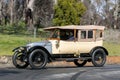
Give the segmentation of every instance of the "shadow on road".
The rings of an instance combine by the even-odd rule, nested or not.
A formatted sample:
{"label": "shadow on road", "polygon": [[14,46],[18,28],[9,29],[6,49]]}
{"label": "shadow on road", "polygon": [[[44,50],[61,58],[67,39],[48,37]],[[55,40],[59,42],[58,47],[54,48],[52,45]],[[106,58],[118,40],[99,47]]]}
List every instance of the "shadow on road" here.
{"label": "shadow on road", "polygon": [[[116,69],[120,68],[120,65],[106,65],[102,67],[86,66],[81,67],[73,66],[46,66],[45,68],[41,69],[33,69],[29,66],[27,69],[26,67],[25,70],[41,70],[52,69],[68,69],[66,68],[70,69],[71,67],[71,69],[76,68],[76,69],[81,68],[79,69],[83,68],[82,69],[89,68],[93,69],[91,68],[96,69],[107,69],[105,70],[110,69],[111,69],[112,66],[112,69]],[[16,69],[18,68],[12,67],[7,67],[7,69]],[[18,69],[20,70],[24,70],[24,69]]]}
{"label": "shadow on road", "polygon": [[72,66],[52,66],[54,67],[50,66],[51,67],[48,66],[42,69],[33,69],[29,67],[25,69],[32,70],[41,70],[54,69],[72,69],[85,68],[90,68],[94,67],[95,68],[94,66],[86,66],[82,67]]}
{"label": "shadow on road", "polygon": [[12,70],[6,70],[2,69],[1,71],[0,69],[0,76],[5,76],[11,74],[19,74],[21,72]]}
{"label": "shadow on road", "polygon": [[76,74],[72,76],[71,80],[75,80],[82,74],[86,72],[87,71],[82,71],[80,72],[79,72]]}

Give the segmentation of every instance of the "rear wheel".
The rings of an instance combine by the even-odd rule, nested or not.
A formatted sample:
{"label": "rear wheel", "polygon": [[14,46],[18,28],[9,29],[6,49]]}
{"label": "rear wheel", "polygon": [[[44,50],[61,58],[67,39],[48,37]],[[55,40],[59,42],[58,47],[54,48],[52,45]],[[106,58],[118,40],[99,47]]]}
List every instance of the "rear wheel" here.
{"label": "rear wheel", "polygon": [[12,61],[15,67],[18,68],[25,68],[30,64],[27,62],[25,62],[25,58],[26,60],[25,55],[22,54],[24,53],[19,52],[15,52],[13,56],[12,57]]}
{"label": "rear wheel", "polygon": [[48,61],[47,56],[47,55],[44,51],[40,49],[37,49],[35,50],[30,54],[29,59],[29,63],[32,69],[33,68],[35,69],[40,68],[38,69],[44,68],[47,63],[47,59]]}
{"label": "rear wheel", "polygon": [[87,62],[85,59],[84,61],[78,60],[74,60],[74,64],[78,66],[79,67],[80,67],[84,66]]}
{"label": "rear wheel", "polygon": [[100,48],[99,48],[95,50],[94,51],[92,55],[92,62],[94,66],[99,67],[103,66],[105,64],[106,60],[106,54],[104,50]]}

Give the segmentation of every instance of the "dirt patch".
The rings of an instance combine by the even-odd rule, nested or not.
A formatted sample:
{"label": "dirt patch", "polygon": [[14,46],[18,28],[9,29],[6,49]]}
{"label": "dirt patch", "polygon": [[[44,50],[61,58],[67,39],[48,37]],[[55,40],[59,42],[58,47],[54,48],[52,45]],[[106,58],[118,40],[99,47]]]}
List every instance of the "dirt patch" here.
{"label": "dirt patch", "polygon": [[108,56],[107,59],[107,64],[120,64],[120,56]]}
{"label": "dirt patch", "polygon": [[[48,66],[53,67],[54,66],[61,67],[65,67],[66,65],[66,67],[70,66],[68,67],[73,66],[77,66],[72,62],[60,61],[62,62],[53,62],[49,64],[48,65]],[[107,59],[106,64],[120,64],[120,56],[108,56]],[[84,66],[92,66],[94,65],[90,62],[89,62]]]}
{"label": "dirt patch", "polygon": [[[106,64],[120,64],[120,56],[108,56],[107,59]],[[57,67],[61,66],[65,67],[63,66],[75,66],[73,62],[68,62],[63,61],[59,62],[54,62],[49,64],[49,66],[57,66]],[[85,65],[88,66],[92,66],[92,64],[93,63],[89,62]]]}
{"label": "dirt patch", "polygon": [[[12,60],[10,56],[0,56],[0,68],[4,68],[3,67],[5,68],[6,67],[13,67]],[[49,67],[66,67],[70,66],[69,67],[73,66],[77,66],[73,64],[75,63],[71,62],[61,61],[60,62],[56,61],[57,62],[53,62],[46,65]],[[120,64],[120,56],[109,56],[108,55],[106,64]],[[88,63],[84,66],[93,66],[91,62],[89,63]]]}
{"label": "dirt patch", "polygon": [[0,56],[0,63],[5,64],[7,64],[9,60],[8,61],[8,57],[4,56]]}

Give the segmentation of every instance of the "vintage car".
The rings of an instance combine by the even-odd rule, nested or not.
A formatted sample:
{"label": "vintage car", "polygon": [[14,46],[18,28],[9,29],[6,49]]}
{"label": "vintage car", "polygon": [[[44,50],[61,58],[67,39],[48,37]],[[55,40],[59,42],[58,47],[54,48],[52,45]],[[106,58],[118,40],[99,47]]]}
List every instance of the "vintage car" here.
{"label": "vintage car", "polygon": [[47,63],[55,61],[63,61],[73,62],[79,67],[83,66],[88,62],[92,62],[93,65],[99,67],[103,66],[105,64],[106,60],[106,56],[108,55],[108,51],[103,47],[103,40],[104,26],[90,25],[70,25],[68,26],[63,26],[53,27],[43,28],[46,30],[52,32],[50,37],[45,41],[37,42],[28,44],[25,46],[19,47],[14,49],[14,54],[12,58],[13,62],[14,65],[18,68],[26,68],[29,64],[31,67],[32,68],[40,68],[40,69],[45,67]]}

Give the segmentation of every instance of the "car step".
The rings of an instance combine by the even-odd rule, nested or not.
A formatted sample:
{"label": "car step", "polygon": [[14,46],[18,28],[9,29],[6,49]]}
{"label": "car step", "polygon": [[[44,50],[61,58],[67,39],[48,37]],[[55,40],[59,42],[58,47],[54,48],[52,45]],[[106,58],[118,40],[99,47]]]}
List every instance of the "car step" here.
{"label": "car step", "polygon": [[75,60],[81,60],[82,61],[87,60],[92,58],[90,57],[81,57],[79,58],[69,58],[65,60],[68,62],[73,62]]}
{"label": "car step", "polygon": [[59,58],[55,60],[58,61],[62,61],[73,62],[75,60],[81,60],[82,61],[91,59],[91,57],[81,57],[79,58]]}

